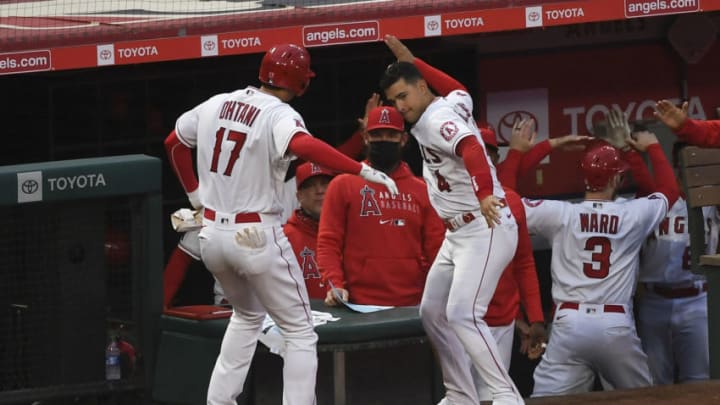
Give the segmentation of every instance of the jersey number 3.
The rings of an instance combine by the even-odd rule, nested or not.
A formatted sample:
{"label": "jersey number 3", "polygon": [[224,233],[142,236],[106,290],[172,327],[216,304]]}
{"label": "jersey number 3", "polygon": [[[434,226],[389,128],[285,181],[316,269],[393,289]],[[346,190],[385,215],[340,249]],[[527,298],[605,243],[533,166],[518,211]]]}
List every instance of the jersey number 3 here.
{"label": "jersey number 3", "polygon": [[216,132],[216,137],[210,171],[217,173],[218,165],[223,142],[226,136],[228,141],[236,142],[232,150],[226,167],[223,173],[226,176],[230,176],[237,160],[246,140],[247,134],[240,132],[231,130],[221,127]]}
{"label": "jersey number 3", "polygon": [[609,273],[610,263],[610,255],[612,251],[610,240],[606,237],[591,237],[586,241],[584,250],[593,252],[591,256],[592,262],[583,262],[583,273],[588,277],[601,279],[607,277]]}

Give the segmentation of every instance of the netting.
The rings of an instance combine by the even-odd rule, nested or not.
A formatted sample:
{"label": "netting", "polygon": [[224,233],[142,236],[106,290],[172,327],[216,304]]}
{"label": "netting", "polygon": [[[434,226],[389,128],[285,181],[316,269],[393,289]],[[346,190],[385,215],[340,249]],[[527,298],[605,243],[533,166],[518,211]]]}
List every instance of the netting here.
{"label": "netting", "polygon": [[479,7],[500,3],[493,0],[460,1],[358,0],[201,1],[188,0],[19,0],[15,1],[0,1],[0,42],[5,50],[32,49],[66,44],[95,43],[106,41],[171,37],[202,33],[274,28],[300,24],[311,24],[331,21],[335,22],[393,15],[413,14],[421,10],[430,11],[437,7],[455,7],[459,5],[474,5]]}
{"label": "netting", "polygon": [[133,258],[142,253],[131,249],[131,234],[143,231],[132,227],[128,198],[7,207],[0,223],[0,392],[6,391],[102,381],[105,377],[104,363],[105,349],[110,335],[121,333],[130,341],[135,341],[136,324],[133,305]]}

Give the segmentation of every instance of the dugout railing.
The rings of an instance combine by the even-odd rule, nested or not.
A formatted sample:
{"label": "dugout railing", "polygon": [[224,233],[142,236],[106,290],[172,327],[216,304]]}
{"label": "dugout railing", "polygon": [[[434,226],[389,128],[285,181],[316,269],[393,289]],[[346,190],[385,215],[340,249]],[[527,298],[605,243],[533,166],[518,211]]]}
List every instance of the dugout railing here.
{"label": "dugout railing", "polygon": [[[143,155],[121,156],[49,162],[0,167],[0,204],[3,214],[0,219],[0,404],[29,403],[48,400],[52,403],[70,403],[87,398],[104,398],[115,403],[150,403],[147,393],[152,383],[159,315],[162,307],[162,275],[163,259],[161,226],[161,163],[159,159]],[[123,340],[122,379],[107,381],[105,377],[105,350],[112,335]]]}

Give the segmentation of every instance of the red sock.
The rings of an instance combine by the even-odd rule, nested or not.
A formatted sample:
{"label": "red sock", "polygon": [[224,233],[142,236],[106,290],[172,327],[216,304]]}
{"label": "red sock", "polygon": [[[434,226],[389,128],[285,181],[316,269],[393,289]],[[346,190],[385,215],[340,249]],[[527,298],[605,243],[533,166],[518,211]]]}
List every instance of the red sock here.
{"label": "red sock", "polygon": [[164,308],[168,308],[184,279],[190,264],[193,260],[193,258],[178,247],[176,247],[173,252],[165,268],[163,276]]}

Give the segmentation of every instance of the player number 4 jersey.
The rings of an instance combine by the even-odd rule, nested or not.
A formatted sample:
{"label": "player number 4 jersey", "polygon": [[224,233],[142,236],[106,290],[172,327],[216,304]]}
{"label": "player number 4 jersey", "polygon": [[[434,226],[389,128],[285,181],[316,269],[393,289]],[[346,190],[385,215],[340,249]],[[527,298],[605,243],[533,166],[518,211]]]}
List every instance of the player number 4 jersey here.
{"label": "player number 4 jersey", "polygon": [[658,192],[647,197],[620,202],[586,200],[580,203],[545,200],[524,200],[529,232],[543,237],[550,241],[552,250],[551,268],[553,300],[557,303],[564,302],[630,304],[638,278],[639,266],[639,251],[645,239],[667,214],[667,198]]}
{"label": "player number 4 jersey", "polygon": [[[472,116],[473,102],[468,93],[460,90],[455,90],[443,98],[438,96],[428,107],[411,131],[413,135],[418,141],[423,159],[423,175],[427,184],[430,200],[435,209],[442,218],[450,218],[459,213],[478,210],[479,204],[472,185],[470,176],[461,157],[455,153],[458,142],[466,136],[475,136],[484,147],[479,131]],[[493,195],[502,198],[505,194],[497,178],[495,168],[486,154],[487,163],[490,168],[493,185]]]}
{"label": "player number 4 jersey", "polygon": [[302,118],[293,108],[276,97],[262,92],[252,86],[235,92],[216,95],[180,116],[176,123],[176,132],[180,141],[188,147],[197,148],[197,168],[199,179],[199,195],[203,206],[225,213],[252,212],[271,214],[280,214],[283,210],[281,198],[283,183],[292,156],[286,151],[290,140],[298,132],[307,132]]}

